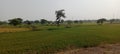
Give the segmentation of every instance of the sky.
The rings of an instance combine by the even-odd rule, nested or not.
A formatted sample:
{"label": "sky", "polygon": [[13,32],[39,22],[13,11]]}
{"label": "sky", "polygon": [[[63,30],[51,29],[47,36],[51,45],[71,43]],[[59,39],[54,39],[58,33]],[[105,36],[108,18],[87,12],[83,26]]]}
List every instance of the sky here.
{"label": "sky", "polygon": [[11,19],[14,18],[21,18],[25,20],[36,20],[45,19],[54,21],[56,19],[55,15],[55,11],[57,10],[64,9],[66,14],[65,13],[66,17],[64,20],[92,20],[102,18],[110,19],[113,18],[119,18],[120,20],[120,0],[0,0],[0,21],[5,20]]}

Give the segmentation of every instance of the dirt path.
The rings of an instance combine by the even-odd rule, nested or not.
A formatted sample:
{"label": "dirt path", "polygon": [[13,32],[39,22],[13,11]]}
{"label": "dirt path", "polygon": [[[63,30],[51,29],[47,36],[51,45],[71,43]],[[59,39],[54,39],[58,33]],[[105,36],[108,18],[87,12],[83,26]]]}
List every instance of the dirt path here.
{"label": "dirt path", "polygon": [[58,54],[120,54],[120,44],[103,44],[105,45],[101,45],[96,47],[82,48],[73,50],[69,50],[64,52],[55,53]]}

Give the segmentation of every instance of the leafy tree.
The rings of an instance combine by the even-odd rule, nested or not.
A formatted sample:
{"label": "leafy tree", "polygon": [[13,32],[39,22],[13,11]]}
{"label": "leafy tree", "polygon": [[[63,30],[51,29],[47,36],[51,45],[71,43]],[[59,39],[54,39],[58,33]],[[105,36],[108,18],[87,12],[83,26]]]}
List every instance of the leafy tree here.
{"label": "leafy tree", "polygon": [[41,22],[39,20],[35,20],[35,21],[33,22],[37,24]]}
{"label": "leafy tree", "polygon": [[20,25],[22,23],[23,19],[19,18],[16,18],[8,20],[9,22],[9,24],[16,26],[16,25]]}
{"label": "leafy tree", "polygon": [[62,12],[66,10],[63,9],[61,10],[59,10],[55,12],[56,16],[56,22],[58,27],[60,25],[61,17],[65,18],[65,16],[66,18],[65,13]]}
{"label": "leafy tree", "polygon": [[34,22],[27,20],[23,22],[26,23],[24,24],[30,25]]}
{"label": "leafy tree", "polygon": [[42,24],[46,24],[48,21],[44,19],[41,19],[40,22]]}
{"label": "leafy tree", "polygon": [[99,19],[97,20],[97,24],[101,25],[105,22],[103,21],[108,21],[104,18]]}
{"label": "leafy tree", "polygon": [[78,22],[82,24],[84,22],[82,20],[78,20],[80,21]]}
{"label": "leafy tree", "polygon": [[52,21],[47,21],[47,22],[49,25],[53,23]]}
{"label": "leafy tree", "polygon": [[76,23],[80,23],[79,22],[78,20],[76,20],[72,22]]}
{"label": "leafy tree", "polygon": [[110,19],[110,23],[112,24],[115,20],[116,19]]}
{"label": "leafy tree", "polygon": [[62,18],[61,23],[64,23],[64,20]]}

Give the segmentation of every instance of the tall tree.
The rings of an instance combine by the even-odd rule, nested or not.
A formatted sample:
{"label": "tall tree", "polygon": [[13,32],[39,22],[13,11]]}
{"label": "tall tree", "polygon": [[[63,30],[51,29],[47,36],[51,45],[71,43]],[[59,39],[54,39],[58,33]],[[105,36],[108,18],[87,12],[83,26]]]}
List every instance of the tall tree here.
{"label": "tall tree", "polygon": [[97,20],[97,24],[101,25],[105,22],[103,21],[108,21],[104,18],[99,19]]}
{"label": "tall tree", "polygon": [[56,22],[58,27],[60,25],[61,17],[65,18],[65,16],[66,18],[65,13],[62,12],[66,10],[63,9],[61,10],[59,10],[55,12],[56,16]]}
{"label": "tall tree", "polygon": [[19,18],[16,18],[8,20],[10,22],[8,23],[15,26],[18,25],[22,23],[23,19]]}

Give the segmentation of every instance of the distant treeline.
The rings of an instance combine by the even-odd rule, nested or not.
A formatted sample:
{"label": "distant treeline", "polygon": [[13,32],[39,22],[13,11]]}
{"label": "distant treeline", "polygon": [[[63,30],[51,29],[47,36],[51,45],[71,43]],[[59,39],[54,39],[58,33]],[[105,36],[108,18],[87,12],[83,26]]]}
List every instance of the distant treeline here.
{"label": "distant treeline", "polygon": [[[39,24],[43,25],[48,24],[56,24],[56,21],[50,21],[45,19],[35,20],[25,20],[25,21],[21,18],[12,18],[14,19],[10,19],[7,21],[0,21],[0,25],[7,24],[13,25],[14,26],[22,24],[32,25],[33,24]],[[64,23],[71,24],[77,24],[88,23],[92,23],[103,24],[105,22],[112,23],[110,24],[116,23],[120,23],[120,19],[112,19],[108,20],[104,18],[100,18],[102,19],[94,20],[64,20],[66,21],[62,20],[59,22],[62,24],[66,24]]]}

